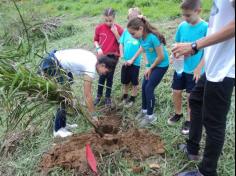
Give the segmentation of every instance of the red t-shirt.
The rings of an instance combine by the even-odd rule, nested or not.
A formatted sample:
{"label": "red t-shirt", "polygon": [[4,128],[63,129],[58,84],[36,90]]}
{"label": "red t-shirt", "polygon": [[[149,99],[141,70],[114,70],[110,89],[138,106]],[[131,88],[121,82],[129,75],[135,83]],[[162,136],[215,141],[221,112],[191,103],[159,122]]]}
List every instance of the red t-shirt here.
{"label": "red t-shirt", "polygon": [[[98,42],[100,46],[103,51],[104,55],[115,54],[113,55],[120,56],[119,46],[119,42],[117,40],[115,36],[111,30],[111,28],[105,24],[100,24],[102,25],[97,26],[95,32],[94,41],[96,41]],[[114,25],[117,27],[118,32],[120,35],[121,36],[123,32],[123,28],[117,24]]]}

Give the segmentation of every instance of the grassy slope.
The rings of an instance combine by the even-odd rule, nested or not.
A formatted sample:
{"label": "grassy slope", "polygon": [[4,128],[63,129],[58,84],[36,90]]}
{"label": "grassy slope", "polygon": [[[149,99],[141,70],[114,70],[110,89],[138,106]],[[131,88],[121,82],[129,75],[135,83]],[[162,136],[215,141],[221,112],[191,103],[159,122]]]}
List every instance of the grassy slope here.
{"label": "grassy slope", "polygon": [[[96,0],[95,4],[88,0],[67,0],[66,2],[62,0],[48,0],[42,1],[38,0],[34,5],[25,1],[21,8],[24,9],[25,14],[29,13],[28,11],[29,7],[40,10],[43,14],[47,14],[51,16],[65,15],[63,25],[75,25],[77,30],[75,34],[69,37],[56,40],[49,41],[49,48],[59,48],[57,49],[76,47],[80,47],[92,49],[92,40],[94,27],[100,20],[99,14],[107,5],[112,6],[119,10],[117,21],[125,26],[126,21],[124,20],[126,16],[127,5],[132,4],[133,0],[128,0],[124,1],[118,0],[111,1],[107,0],[102,1]],[[177,150],[177,145],[185,140],[180,134],[180,130],[181,124],[172,128],[167,126],[166,120],[173,111],[173,107],[171,99],[171,90],[170,88],[173,71],[171,68],[160,86],[156,89],[156,93],[158,102],[157,109],[157,114],[159,117],[159,122],[149,130],[159,133],[165,142],[167,152],[166,157],[159,161],[161,165],[161,172],[163,176],[170,176],[174,173],[186,167],[191,168],[195,167],[195,163],[187,163],[183,154]],[[22,142],[13,157],[4,162],[0,162],[0,172],[3,168],[11,172],[12,168],[16,168],[16,172],[9,175],[36,175],[35,168],[42,153],[46,151],[53,143],[50,128],[53,111],[48,112],[48,121],[41,124],[40,129],[42,133]],[[171,45],[174,32],[179,21],[170,20],[174,17],[179,16],[179,12],[177,0],[174,2],[169,0],[147,1],[138,1],[136,0],[137,4],[144,6],[146,2],[154,2],[157,4],[142,8],[146,16],[150,17],[154,23],[160,27],[165,33],[169,41],[169,46]],[[234,153],[235,149],[235,124],[234,120],[235,106],[235,100],[233,96],[233,101],[228,123],[227,132],[227,139],[223,155],[219,165],[219,173],[223,176],[230,176],[235,175],[235,171],[234,167],[235,161]],[[110,166],[107,167],[104,175],[119,175],[129,176],[133,175],[129,170],[129,165],[124,161],[119,161],[115,170]],[[121,88],[119,78],[119,69],[117,69],[117,74],[114,86],[114,97],[120,97],[121,93]],[[78,133],[87,131],[89,127],[84,120],[80,118],[69,120],[80,124],[80,128],[75,132]],[[131,120],[138,111],[141,104],[141,98],[139,98],[136,106],[131,110],[123,113]],[[204,16],[207,16],[211,2],[210,0],[204,0]],[[72,174],[56,168],[52,175],[70,175]],[[80,84],[76,84],[75,91],[81,90]],[[10,6],[11,13],[15,13],[12,6]],[[95,17],[86,17],[88,14]],[[0,134],[3,129],[1,127]],[[96,88],[96,84],[93,86]]]}

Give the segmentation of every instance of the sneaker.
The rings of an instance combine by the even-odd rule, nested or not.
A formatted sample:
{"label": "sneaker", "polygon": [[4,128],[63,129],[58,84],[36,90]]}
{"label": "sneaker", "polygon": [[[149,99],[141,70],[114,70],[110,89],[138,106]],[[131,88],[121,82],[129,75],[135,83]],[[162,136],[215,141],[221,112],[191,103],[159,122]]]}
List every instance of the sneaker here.
{"label": "sneaker", "polygon": [[112,106],[112,102],[111,98],[107,98],[106,97],[105,102],[106,107],[111,107]]}
{"label": "sneaker", "polygon": [[142,109],[141,111],[135,118],[135,119],[140,120],[144,119],[144,118],[147,114],[148,113],[144,113]]}
{"label": "sneaker", "polygon": [[134,101],[129,100],[125,105],[125,108],[130,108],[134,105]]}
{"label": "sneaker", "polygon": [[64,128],[59,129],[56,133],[54,130],[53,134],[55,138],[57,137],[64,138],[74,135],[72,134],[74,133],[70,132]]}
{"label": "sneaker", "polygon": [[65,129],[68,130],[74,129],[78,127],[78,125],[76,124],[66,124],[66,125]]}
{"label": "sneaker", "polygon": [[194,171],[189,171],[180,173],[175,175],[176,176],[205,176],[203,175],[197,170]]}
{"label": "sneaker", "polygon": [[96,122],[98,122],[99,121],[97,116],[92,116],[92,120]]}
{"label": "sneaker", "polygon": [[199,161],[200,160],[200,156],[198,155],[193,155],[189,153],[187,149],[187,145],[185,144],[181,144],[179,147],[180,150],[185,153],[189,161]]}
{"label": "sneaker", "polygon": [[180,115],[176,114],[174,116],[168,119],[168,123],[169,125],[173,125],[177,123],[179,120],[180,122],[180,120],[183,116],[183,114]]}
{"label": "sneaker", "polygon": [[150,116],[146,115],[142,121],[140,123],[140,127],[143,127],[154,124],[157,120],[157,117],[154,115]]}
{"label": "sneaker", "polygon": [[191,125],[190,121],[186,121],[183,125],[182,130],[183,131],[181,131],[183,135],[188,135],[190,131],[190,127]]}
{"label": "sneaker", "polygon": [[101,97],[96,97],[95,101],[94,102],[94,106],[98,106],[101,100]]}
{"label": "sneaker", "polygon": [[126,99],[123,98],[121,104],[120,102],[119,106],[123,106],[127,104],[128,102],[128,98]]}

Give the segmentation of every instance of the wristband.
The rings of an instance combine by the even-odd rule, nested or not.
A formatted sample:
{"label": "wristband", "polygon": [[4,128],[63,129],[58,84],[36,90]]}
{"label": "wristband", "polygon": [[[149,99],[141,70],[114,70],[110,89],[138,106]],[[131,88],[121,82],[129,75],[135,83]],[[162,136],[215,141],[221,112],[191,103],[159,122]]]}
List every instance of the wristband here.
{"label": "wristband", "polygon": [[97,51],[101,49],[100,47],[97,47],[96,50]]}
{"label": "wristband", "polygon": [[146,67],[149,68],[151,67],[151,64],[146,64]]}

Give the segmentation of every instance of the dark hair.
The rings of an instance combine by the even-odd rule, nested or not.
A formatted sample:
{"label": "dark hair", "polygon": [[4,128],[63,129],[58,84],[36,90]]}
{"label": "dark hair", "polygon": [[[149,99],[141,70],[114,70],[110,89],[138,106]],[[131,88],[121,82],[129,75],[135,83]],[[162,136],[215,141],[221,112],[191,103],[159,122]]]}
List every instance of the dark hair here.
{"label": "dark hair", "polygon": [[104,57],[99,58],[97,64],[104,64],[106,68],[110,70],[111,71],[115,69],[117,62],[118,61],[114,61],[116,60],[110,58],[106,56],[102,56]]}
{"label": "dark hair", "polygon": [[127,26],[127,28],[130,28],[135,30],[139,30],[141,26],[142,27],[143,27],[145,32],[148,33],[152,33],[158,37],[160,39],[161,43],[163,43],[165,46],[167,43],[165,37],[159,32],[157,28],[150,24],[148,20],[145,17],[141,16],[143,17],[138,17],[130,20]]}
{"label": "dark hair", "polygon": [[180,7],[182,8],[180,9],[189,10],[195,10],[199,8],[201,8],[201,0],[183,0],[183,1]]}
{"label": "dark hair", "polygon": [[104,12],[104,14],[103,15],[107,17],[111,16],[115,17],[116,15],[116,11],[112,8],[107,8]]}

